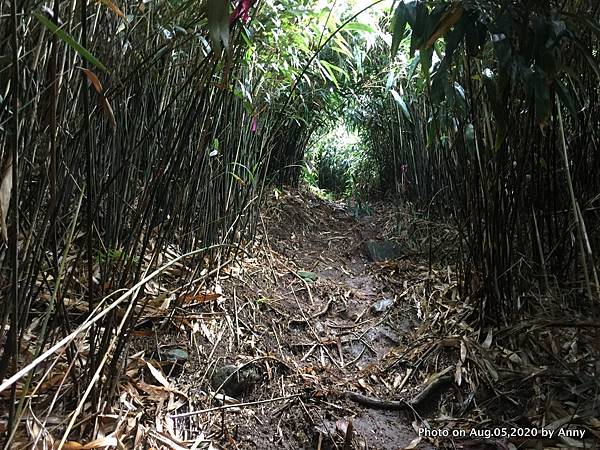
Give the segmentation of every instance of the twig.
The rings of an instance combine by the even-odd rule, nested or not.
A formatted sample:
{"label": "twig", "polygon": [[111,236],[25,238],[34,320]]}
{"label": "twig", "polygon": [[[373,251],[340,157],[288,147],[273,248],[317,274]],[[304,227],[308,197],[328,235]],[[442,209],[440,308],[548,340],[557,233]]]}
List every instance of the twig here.
{"label": "twig", "polygon": [[314,319],[324,315],[327,313],[332,303],[333,298],[330,298],[326,305],[319,311],[312,315],[310,317]]}
{"label": "twig", "polygon": [[387,401],[375,398],[352,392],[346,392],[346,396],[351,400],[364,406],[375,409],[381,409],[393,411],[403,411],[412,409],[410,403],[403,400],[395,401]]}
{"label": "twig", "polygon": [[71,333],[60,340],[39,356],[20,370],[0,384],[0,392],[4,391],[54,353],[64,346],[71,342],[76,336],[92,327],[92,325],[96,323],[129,298],[133,293],[137,293],[142,286],[154,278],[175,263],[185,258],[205,252],[211,249],[220,247],[224,245],[217,244],[187,253],[176,258],[170,261],[146,276],[123,294],[114,302],[100,311],[98,306],[103,304],[102,302],[98,305],[86,320],[76,329]]}
{"label": "twig", "polygon": [[269,403],[295,398],[301,396],[301,394],[294,394],[292,395],[278,397],[271,399],[242,403],[224,405],[216,407],[182,413],[174,415],[168,415],[168,417],[173,419],[187,417],[221,410],[226,409],[242,407],[251,406]]}

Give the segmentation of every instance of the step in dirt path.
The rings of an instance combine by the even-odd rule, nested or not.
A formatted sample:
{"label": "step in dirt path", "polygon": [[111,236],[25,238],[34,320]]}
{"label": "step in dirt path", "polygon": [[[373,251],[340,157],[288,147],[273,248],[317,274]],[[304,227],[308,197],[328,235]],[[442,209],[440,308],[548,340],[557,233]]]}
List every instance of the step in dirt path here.
{"label": "step in dirt path", "polygon": [[[219,445],[232,448],[290,449],[305,448],[342,448],[351,421],[352,448],[399,449],[409,447],[417,435],[411,424],[412,414],[366,408],[349,400],[345,393],[355,392],[386,400],[411,397],[406,368],[398,367],[395,349],[405,345],[418,324],[414,308],[404,295],[413,265],[408,258],[393,261],[373,263],[369,260],[367,242],[382,238],[387,216],[383,213],[357,218],[347,204],[320,199],[310,194],[291,191],[283,193],[265,212],[256,245],[240,266],[226,269],[216,290],[224,294],[213,306],[212,317],[206,316],[202,327],[195,336],[189,364],[181,378],[184,387],[197,394],[198,409],[206,409],[212,393],[216,388],[242,402],[266,402],[242,408],[212,411],[191,418],[187,426],[197,428]],[[240,379],[236,375],[223,382],[234,368],[243,365]],[[220,405],[214,398],[211,405]]]}

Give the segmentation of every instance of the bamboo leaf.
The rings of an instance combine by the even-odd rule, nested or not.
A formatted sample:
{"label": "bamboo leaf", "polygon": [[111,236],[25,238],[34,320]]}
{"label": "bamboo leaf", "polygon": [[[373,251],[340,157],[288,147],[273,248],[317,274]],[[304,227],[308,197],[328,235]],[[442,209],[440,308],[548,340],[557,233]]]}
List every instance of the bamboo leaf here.
{"label": "bamboo leaf", "polygon": [[207,0],[207,14],[209,33],[210,38],[217,53],[220,53],[222,46],[228,49],[229,43],[229,2],[226,0]]}
{"label": "bamboo leaf", "polygon": [[463,14],[464,10],[461,4],[456,4],[446,13],[444,15],[438,23],[436,27],[434,32],[429,37],[425,44],[425,48],[431,47],[437,40],[439,38],[444,35],[459,21]]}
{"label": "bamboo leaf", "polygon": [[103,88],[101,83],[99,79],[94,72],[90,70],[85,68],[81,68],[81,69],[92,84],[94,87],[97,93],[101,94],[103,92]]}
{"label": "bamboo leaf", "polygon": [[404,37],[406,26],[408,19],[407,14],[408,14],[406,5],[404,2],[400,2],[395,12],[392,25],[392,38],[391,55],[393,59],[396,55],[401,42]]}
{"label": "bamboo leaf", "polygon": [[113,1],[109,0],[100,0],[96,3],[100,3],[106,6],[114,13],[118,16],[122,18],[126,18],[124,14],[120,9]]}
{"label": "bamboo leaf", "polygon": [[389,89],[392,95],[395,100],[399,105],[404,115],[407,119],[408,120],[412,122],[412,119],[409,111],[405,102],[398,92],[393,89]]}
{"label": "bamboo leaf", "polygon": [[[428,8],[423,2],[419,2],[413,6],[414,12],[414,18],[410,22],[412,30],[411,37],[410,55],[413,56],[416,50],[422,47],[424,39],[428,32],[430,19]],[[410,9],[410,4],[406,6]]]}
{"label": "bamboo leaf", "polygon": [[91,64],[95,66],[103,71],[108,72],[108,70],[105,65],[101,62],[90,52],[80,44],[68,33],[56,25],[49,19],[40,13],[38,12],[34,12],[34,16],[48,29],[75,51],[82,57]]}
{"label": "bamboo leaf", "polygon": [[335,84],[336,88],[340,88],[338,81],[330,67],[330,64],[323,60],[319,60],[318,62],[317,60],[318,66],[319,66],[324,77],[329,80]]}
{"label": "bamboo leaf", "polygon": [[367,33],[371,33],[369,34],[375,33],[375,30],[370,26],[366,24],[357,22],[351,22],[344,26],[344,30],[349,31],[355,31]]}

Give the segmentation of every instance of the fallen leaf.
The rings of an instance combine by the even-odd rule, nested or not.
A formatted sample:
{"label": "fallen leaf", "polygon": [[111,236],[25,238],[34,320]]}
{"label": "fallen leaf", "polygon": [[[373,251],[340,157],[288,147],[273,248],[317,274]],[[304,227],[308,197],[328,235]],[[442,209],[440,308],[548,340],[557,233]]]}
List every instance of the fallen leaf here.
{"label": "fallen leaf", "polygon": [[161,371],[157,369],[150,363],[146,361],[146,364],[152,374],[157,381],[166,388],[171,388],[170,384]]}
{"label": "fallen leaf", "polygon": [[487,334],[486,338],[482,345],[484,349],[490,349],[493,337],[493,334],[491,329],[490,329]]}
{"label": "fallen leaf", "polygon": [[217,300],[222,294],[212,293],[202,293],[204,294],[190,295],[184,295],[179,298],[179,302],[182,304],[195,303],[202,303]]}
{"label": "fallen leaf", "polygon": [[107,437],[100,438],[88,443],[88,444],[83,445],[82,449],[86,450],[98,448],[103,447],[114,446],[118,446],[118,441],[116,437],[112,436],[105,436]]}
{"label": "fallen leaf", "polygon": [[422,440],[422,436],[420,436],[413,439],[405,448],[404,446],[404,450],[408,450],[415,449],[421,441]]}
{"label": "fallen leaf", "polygon": [[460,386],[462,382],[462,363],[459,361],[456,366],[455,372],[455,376],[454,377],[457,385]]}
{"label": "fallen leaf", "polygon": [[317,280],[317,276],[314,272],[306,271],[299,271],[298,274],[299,277],[306,280],[315,281]]}

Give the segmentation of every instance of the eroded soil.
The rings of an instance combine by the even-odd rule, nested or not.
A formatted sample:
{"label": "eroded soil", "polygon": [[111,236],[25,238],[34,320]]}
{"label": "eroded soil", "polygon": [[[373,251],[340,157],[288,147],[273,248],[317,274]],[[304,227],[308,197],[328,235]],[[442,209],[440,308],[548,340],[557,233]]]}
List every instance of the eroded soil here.
{"label": "eroded soil", "polygon": [[[388,367],[397,345],[404,343],[419,324],[414,304],[402,292],[411,281],[409,276],[415,264],[407,258],[385,263],[372,263],[367,259],[364,242],[381,236],[381,218],[376,214],[356,218],[349,206],[292,191],[268,210],[251,256],[221,279],[218,290],[224,295],[210,307],[213,315],[194,336],[190,356],[179,382],[198,395],[197,410],[206,409],[213,389],[209,382],[214,371],[226,364],[254,366],[259,377],[248,382],[243,394],[235,398],[243,403],[266,401],[262,404],[203,413],[188,418],[186,426],[202,431],[227,448],[336,448],[343,445],[345,439],[352,439],[354,448],[397,449],[408,447],[418,435],[411,425],[412,414],[365,408],[347,399],[344,392],[355,391],[388,400],[411,396],[411,383],[406,383],[407,367]],[[212,403],[217,407],[221,404],[213,399]],[[347,431],[349,421],[353,431]]]}

